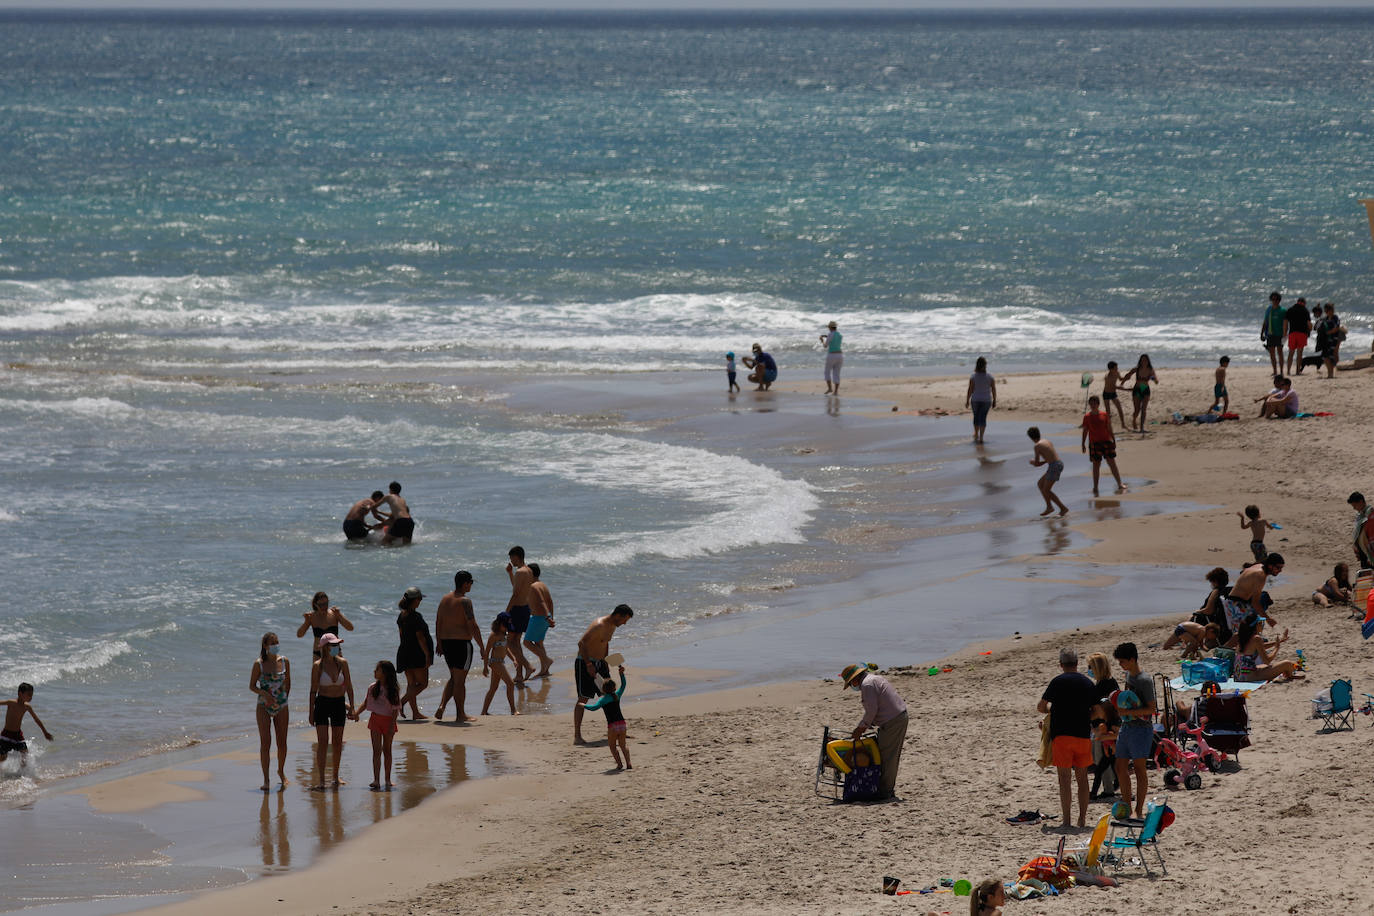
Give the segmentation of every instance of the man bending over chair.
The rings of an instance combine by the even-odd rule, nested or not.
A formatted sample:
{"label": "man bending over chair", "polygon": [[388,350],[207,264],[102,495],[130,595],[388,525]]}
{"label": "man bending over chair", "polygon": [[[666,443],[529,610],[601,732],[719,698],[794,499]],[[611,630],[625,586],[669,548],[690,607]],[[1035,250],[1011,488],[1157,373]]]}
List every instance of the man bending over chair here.
{"label": "man bending over chair", "polygon": [[861,695],[864,715],[850,737],[856,741],[871,727],[876,726],[878,750],[881,761],[881,779],[878,800],[894,798],[899,764],[908,724],[907,706],[887,679],[875,673],[866,664],[849,665],[840,673],[844,686],[858,691]]}

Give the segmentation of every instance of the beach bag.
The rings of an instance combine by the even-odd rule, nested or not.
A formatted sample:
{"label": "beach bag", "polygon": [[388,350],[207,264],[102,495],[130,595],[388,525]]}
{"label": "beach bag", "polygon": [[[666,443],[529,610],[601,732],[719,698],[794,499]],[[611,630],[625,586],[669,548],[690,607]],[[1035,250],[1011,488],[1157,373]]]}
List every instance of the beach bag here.
{"label": "beach bag", "polygon": [[1050,719],[1047,714],[1040,724],[1041,731],[1039,748],[1036,763],[1042,769],[1049,767],[1052,761],[1052,739],[1049,724]]}
{"label": "beach bag", "polygon": [[[867,766],[856,766],[845,774],[845,790],[841,801],[852,802],[866,802],[878,797],[878,791],[882,784],[882,766],[871,764]],[[849,759],[855,759],[860,751],[859,742],[855,742],[855,746]]]}
{"label": "beach bag", "polygon": [[1183,661],[1182,666],[1182,671],[1184,682],[1190,686],[1198,685],[1206,681],[1224,681],[1229,679],[1230,667],[1228,663],[1222,659],[1216,658],[1206,658],[1196,661]]}

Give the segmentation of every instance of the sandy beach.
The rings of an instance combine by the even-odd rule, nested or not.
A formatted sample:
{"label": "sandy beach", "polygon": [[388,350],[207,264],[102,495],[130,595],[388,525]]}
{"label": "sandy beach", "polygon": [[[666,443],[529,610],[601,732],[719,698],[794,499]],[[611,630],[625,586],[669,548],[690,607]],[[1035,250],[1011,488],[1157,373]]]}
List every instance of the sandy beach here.
{"label": "sandy beach", "polygon": [[[860,714],[857,697],[841,690],[835,675],[855,658],[834,656],[818,645],[813,679],[656,699],[632,666],[626,705],[634,770],[616,774],[606,747],[573,748],[567,713],[492,719],[462,733],[464,743],[500,751],[514,770],[464,782],[327,849],[313,865],[159,907],[160,913],[292,913],[715,912],[836,913],[885,909],[962,913],[968,902],[945,894],[888,898],[878,892],[884,874],[916,889],[946,878],[1012,877],[1027,858],[1052,848],[1060,835],[1054,825],[1011,827],[1003,819],[1023,808],[1058,811],[1054,775],[1036,767],[1036,699],[1054,673],[1057,648],[1072,644],[1083,656],[1131,639],[1141,645],[1143,670],[1178,672],[1178,655],[1154,647],[1194,606],[1162,607],[1138,590],[1122,595],[1110,576],[1077,585],[1139,614],[1138,619],[1051,633],[1025,632],[965,648],[942,660],[954,670],[930,677],[920,659],[886,670],[913,712],[895,803],[838,807],[812,791],[822,726],[851,727]],[[1218,564],[1236,573],[1249,551],[1234,512],[1251,501],[1284,527],[1269,538],[1289,563],[1271,587],[1277,618],[1311,660],[1306,681],[1265,686],[1249,697],[1254,744],[1228,772],[1206,776],[1201,791],[1166,790],[1152,769],[1150,796],[1167,795],[1178,819],[1160,840],[1169,874],[1148,879],[1127,870],[1117,890],[1077,888],[1060,897],[1009,903],[1009,913],[1296,913],[1373,911],[1361,882],[1372,847],[1362,819],[1371,791],[1358,763],[1374,736],[1368,716],[1355,715],[1355,730],[1323,734],[1310,715],[1310,697],[1335,676],[1353,677],[1357,696],[1372,688],[1370,652],[1344,608],[1315,609],[1308,595],[1334,562],[1349,559],[1347,492],[1360,487],[1370,420],[1359,415],[1368,373],[1299,378],[1304,409],[1330,411],[1335,417],[1295,421],[1253,421],[1249,399],[1267,390],[1264,371],[1246,367],[1231,370],[1232,407],[1246,419],[1208,426],[1154,426],[1146,436],[1122,436],[1119,454],[1123,474],[1152,480],[1120,498],[1129,501],[1184,501],[1206,508],[1086,523],[1094,543],[1072,562],[1154,564],[1162,581]],[[999,401],[989,438],[1023,435],[1021,424],[1039,423],[1069,464],[1059,491],[1074,510],[1088,497],[1087,463],[1074,442],[1082,397],[1076,372],[998,377]],[[940,421],[966,431],[962,377],[914,380],[846,379],[845,398],[899,424],[919,409],[942,408],[954,414]],[[1211,368],[1162,369],[1151,416],[1206,408]],[[173,768],[164,780],[139,776],[104,797],[184,804],[198,792],[194,778]],[[406,729],[404,740],[450,742],[455,728],[425,724]],[[807,381],[782,397],[817,396]],[[1107,811],[1107,800],[1093,803],[1090,820]],[[600,716],[589,715],[590,734],[600,735]]]}

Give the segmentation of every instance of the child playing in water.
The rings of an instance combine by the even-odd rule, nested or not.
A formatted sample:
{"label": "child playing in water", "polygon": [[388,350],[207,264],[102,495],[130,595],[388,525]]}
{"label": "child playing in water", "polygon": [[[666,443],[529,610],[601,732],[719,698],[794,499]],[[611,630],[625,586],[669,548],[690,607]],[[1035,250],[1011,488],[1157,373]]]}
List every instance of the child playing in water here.
{"label": "child playing in water", "polygon": [[1068,508],[1053,491],[1053,486],[1061,477],[1064,467],[1052,443],[1047,439],[1041,438],[1039,427],[1030,427],[1026,432],[1034,443],[1033,456],[1029,463],[1036,467],[1045,466],[1046,470],[1036,484],[1045,502],[1046,509],[1040,515],[1046,516],[1052,513],[1055,505],[1059,505],[1061,517],[1069,512]]}
{"label": "child playing in water", "polygon": [[726,353],[726,367],[728,387],[726,392],[736,392],[740,390],[736,380],[735,353],[732,351]]}
{"label": "child playing in water", "polygon": [[[608,744],[616,763],[616,770],[633,769],[626,741],[627,724],[620,708],[620,700],[626,688],[625,670],[623,665],[617,668],[620,679],[619,688],[613,691],[611,678],[606,678],[600,682],[601,695],[585,704],[585,709],[589,710],[602,709],[606,716],[608,727]],[[622,752],[624,756],[623,765],[621,757]]]}
{"label": "child playing in water", "polygon": [[1268,554],[1264,542],[1265,532],[1276,527],[1260,517],[1260,511],[1257,506],[1252,504],[1246,507],[1243,514],[1239,512],[1237,513],[1241,520],[1242,529],[1250,529],[1251,535],[1250,548],[1254,557],[1257,562],[1263,562]]}
{"label": "child playing in water", "polygon": [[[368,727],[372,742],[372,762],[374,778],[369,787],[373,792],[383,789],[380,778],[381,764],[384,757],[386,775],[385,790],[389,791],[394,787],[391,779],[393,755],[392,746],[397,727],[396,722],[401,710],[397,674],[394,664],[387,660],[380,660],[374,670],[374,681],[365,694],[365,702],[362,708],[370,713]],[[358,721],[360,716],[359,710],[352,714],[353,721]]]}
{"label": "child playing in water", "polygon": [[481,715],[489,715],[490,704],[501,682],[505,682],[510,711],[512,716],[521,714],[516,710],[514,694],[514,683],[505,665],[505,660],[510,652],[509,641],[514,638],[510,633],[504,620],[499,616],[493,621],[487,644],[482,675],[490,675],[490,685],[483,704]]}
{"label": "child playing in water", "polygon": [[1227,369],[1230,361],[1228,356],[1222,356],[1219,361],[1219,366],[1215,371],[1214,400],[1208,411],[1216,410],[1220,404],[1222,413],[1229,412],[1229,393],[1226,386]]}
{"label": "child playing in water", "polygon": [[1123,380],[1116,361],[1109,361],[1107,372],[1104,378],[1102,399],[1106,412],[1110,413],[1111,406],[1115,403],[1121,427],[1125,427],[1124,413],[1120,400],[1117,387]]}
{"label": "child playing in water", "polygon": [[0,733],[0,762],[6,760],[10,751],[17,751],[27,762],[28,746],[21,727],[23,718],[26,714],[31,716],[42,732],[46,740],[51,742],[53,738],[30,705],[35,688],[29,683],[20,683],[17,690],[17,698],[13,700],[0,701],[6,708],[3,729]]}

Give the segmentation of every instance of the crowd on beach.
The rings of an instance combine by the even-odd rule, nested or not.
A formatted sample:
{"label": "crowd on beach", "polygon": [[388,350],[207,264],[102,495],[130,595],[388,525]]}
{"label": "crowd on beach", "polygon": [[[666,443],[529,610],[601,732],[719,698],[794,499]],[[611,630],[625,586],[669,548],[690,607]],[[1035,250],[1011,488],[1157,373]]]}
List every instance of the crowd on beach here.
{"label": "crowd on beach", "polygon": [[[532,680],[550,677],[552,661],[543,644],[555,624],[552,597],[537,563],[527,563],[522,546],[510,547],[505,571],[511,585],[511,598],[482,635],[469,594],[475,581],[471,571],[456,571],[452,588],[437,604],[433,634],[420,609],[425,594],[416,586],[406,588],[399,601],[396,622],[399,640],[394,659],[377,660],[371,681],[358,704],[340,630],[353,631],[354,625],[323,591],[316,593],[296,632],[297,637],[313,636],[308,708],[308,723],[317,729],[315,789],[338,788],[345,723],[367,713],[372,745],[373,790],[391,789],[392,743],[399,721],[427,721],[417,699],[430,685],[430,670],[438,656],[449,669],[435,717],[441,720],[450,701],[455,705],[455,722],[475,722],[466,709],[466,680],[479,657],[488,684],[480,715],[489,715],[493,699],[503,688],[511,716],[519,715],[514,692]],[[585,708],[604,711],[608,726],[608,742],[618,768],[631,768],[624,717],[618,704],[626,685],[623,665],[619,667],[619,687],[612,680],[607,660],[610,640],[616,629],[630,620],[634,611],[624,603],[591,624],[579,641],[574,677],[578,698],[574,711],[574,742],[583,745],[582,721]],[[258,696],[257,717],[264,791],[269,788],[271,747],[275,735],[279,782],[284,787],[291,667],[275,632],[265,633],[250,675],[250,688]],[[526,650],[540,662],[538,667],[529,661]]]}

